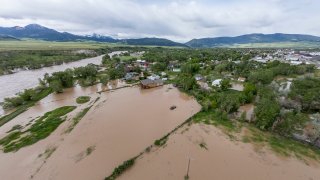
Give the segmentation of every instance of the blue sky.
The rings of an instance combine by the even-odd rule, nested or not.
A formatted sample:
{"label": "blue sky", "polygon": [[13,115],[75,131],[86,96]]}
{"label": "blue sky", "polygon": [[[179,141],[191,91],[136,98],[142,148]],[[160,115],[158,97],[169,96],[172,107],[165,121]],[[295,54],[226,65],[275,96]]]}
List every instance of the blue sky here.
{"label": "blue sky", "polygon": [[45,0],[0,0],[2,5],[0,8],[0,26],[13,26],[17,25],[22,26],[32,23],[37,23],[61,31],[66,31],[78,34],[90,34],[95,33],[112,36],[118,38],[161,37],[183,42],[194,38],[224,36],[233,36],[250,33],[298,33],[305,34],[320,35],[319,10],[320,4],[320,0],[157,0],[153,1],[143,0]]}

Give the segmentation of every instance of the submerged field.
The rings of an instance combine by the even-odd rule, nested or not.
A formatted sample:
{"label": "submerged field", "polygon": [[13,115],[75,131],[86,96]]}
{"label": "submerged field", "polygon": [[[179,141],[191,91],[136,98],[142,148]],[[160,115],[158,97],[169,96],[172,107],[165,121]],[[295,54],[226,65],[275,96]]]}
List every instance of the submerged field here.
{"label": "submerged field", "polygon": [[291,157],[287,157],[279,156],[269,149],[244,143],[235,139],[231,139],[221,130],[211,125],[201,124],[196,124],[186,125],[169,137],[165,146],[158,148],[154,148],[144,154],[136,160],[134,166],[120,176],[120,180],[139,179],[164,179],[169,180],[184,179],[187,174],[188,161],[190,160],[189,173],[188,171],[189,179],[213,180],[214,179],[239,180],[239,179],[252,180],[288,179],[295,180],[320,179],[319,167],[319,163],[311,160],[304,162]]}
{"label": "submerged field", "polygon": [[[4,179],[27,179],[32,177],[32,179],[102,179],[111,174],[114,168],[119,164],[134,155],[139,153],[152,144],[158,139],[182,123],[191,116],[200,110],[200,106],[195,100],[180,92],[175,88],[168,86],[147,90],[142,90],[138,87],[126,88],[100,94],[96,93],[101,88],[94,86],[87,88],[74,88],[66,90],[63,94],[53,94],[42,100],[35,106],[0,128],[0,138],[4,138],[13,127],[18,124],[23,127],[27,127],[29,123],[34,123],[33,119],[41,115],[58,107],[67,106],[77,106],[77,108],[67,116],[66,120],[48,137],[32,145],[24,147],[13,153],[0,153],[0,173]],[[91,96],[91,101],[80,105],[75,100],[80,96]],[[178,106],[176,110],[169,110],[172,105]]]}

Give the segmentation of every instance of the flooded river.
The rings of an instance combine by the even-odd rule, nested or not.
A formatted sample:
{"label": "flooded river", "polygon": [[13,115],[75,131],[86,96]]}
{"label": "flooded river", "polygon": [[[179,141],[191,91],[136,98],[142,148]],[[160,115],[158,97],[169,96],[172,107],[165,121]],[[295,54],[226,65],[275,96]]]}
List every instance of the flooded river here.
{"label": "flooded river", "polygon": [[14,95],[19,92],[23,91],[25,89],[32,88],[38,85],[39,81],[38,82],[38,78],[43,78],[46,72],[47,73],[51,74],[51,73],[59,71],[63,71],[69,68],[73,68],[83,66],[85,66],[90,63],[99,65],[101,63],[103,55],[97,57],[85,59],[77,61],[49,67],[45,67],[40,69],[32,70],[23,70],[13,74],[6,75],[0,76],[0,88],[1,86],[0,95],[0,102],[2,102],[5,97],[10,97]]}
{"label": "flooded river", "polygon": [[[38,85],[39,82],[38,79],[43,77],[46,73],[50,74],[54,72],[63,71],[69,68],[74,68],[78,67],[85,66],[91,63],[94,64],[99,65],[101,64],[103,55],[91,58],[89,58],[77,61],[49,67],[46,67],[34,70],[23,70],[13,74],[6,75],[0,76],[0,102],[3,102],[4,98],[13,96],[17,93],[21,92],[25,89],[32,88]],[[127,52],[128,51],[114,51],[114,52],[107,54],[111,57],[115,55],[119,55],[119,54]],[[11,112],[5,112],[0,106],[0,117],[5,114],[9,113]]]}

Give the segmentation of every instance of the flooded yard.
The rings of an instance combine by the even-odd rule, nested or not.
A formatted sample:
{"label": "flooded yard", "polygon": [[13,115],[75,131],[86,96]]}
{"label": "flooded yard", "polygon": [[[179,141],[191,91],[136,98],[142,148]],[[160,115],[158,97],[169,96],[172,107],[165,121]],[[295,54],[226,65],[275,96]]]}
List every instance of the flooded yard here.
{"label": "flooded yard", "polygon": [[[35,106],[0,128],[0,138],[4,137],[9,130],[15,125],[19,124],[23,126],[36,117],[43,115],[46,112],[65,105],[74,105],[78,106],[74,112],[70,113],[67,121],[65,122],[47,138],[33,145],[23,148],[16,152],[12,153],[0,153],[0,173],[3,179],[102,179],[112,173],[113,169],[124,161],[138,154],[155,141],[182,123],[191,116],[199,111],[201,107],[195,100],[180,92],[175,88],[169,85],[153,89],[142,90],[138,87],[125,88],[109,92],[99,94],[94,92],[100,91],[102,87],[96,86],[85,88],[76,88],[68,89],[64,94],[54,94],[50,95],[41,101]],[[71,132],[67,134],[65,132],[70,123],[70,119],[77,113],[86,107],[92,104],[97,97],[100,97],[87,114]],[[90,104],[77,105],[75,102],[76,97],[85,95],[91,96]],[[170,110],[173,105],[178,108]]]}
{"label": "flooded yard", "polygon": [[262,180],[279,179],[302,180],[320,179],[319,164],[307,164],[294,158],[281,158],[268,150],[261,152],[256,152],[251,144],[246,144],[239,141],[231,141],[228,136],[214,126],[201,124],[193,124],[189,126],[186,125],[170,137],[165,146],[158,148],[154,148],[148,153],[146,153],[137,159],[133,167],[120,176],[120,180],[143,179],[163,180],[161,179],[172,180],[183,179],[187,172],[188,162],[190,158],[189,179],[210,180],[214,179],[223,180]]}

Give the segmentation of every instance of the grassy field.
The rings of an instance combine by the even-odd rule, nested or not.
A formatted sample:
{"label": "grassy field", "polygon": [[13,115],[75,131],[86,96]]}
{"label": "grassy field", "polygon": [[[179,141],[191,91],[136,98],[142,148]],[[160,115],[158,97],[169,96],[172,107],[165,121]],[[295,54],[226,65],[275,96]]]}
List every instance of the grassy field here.
{"label": "grassy field", "polygon": [[[97,49],[107,47],[148,47],[152,48],[153,47],[158,47],[156,46],[139,46],[129,45],[117,43],[111,43],[95,42],[91,41],[77,42],[61,42],[47,41],[28,39],[23,39],[20,41],[0,41],[0,51],[22,50],[63,50],[84,49]],[[169,47],[163,46],[163,48],[175,48],[179,49],[184,47]]]}
{"label": "grassy field", "polygon": [[83,49],[97,49],[108,46],[112,46],[112,44],[108,43],[88,42],[59,42],[35,40],[23,40],[19,41],[0,41],[0,51],[17,50],[62,50]]}
{"label": "grassy field", "polygon": [[278,43],[256,43],[242,44],[238,44],[222,46],[222,47],[229,48],[296,48],[300,49],[309,48],[320,48],[320,43],[302,42],[280,42]]}

